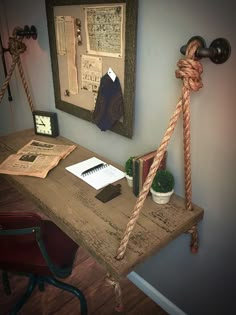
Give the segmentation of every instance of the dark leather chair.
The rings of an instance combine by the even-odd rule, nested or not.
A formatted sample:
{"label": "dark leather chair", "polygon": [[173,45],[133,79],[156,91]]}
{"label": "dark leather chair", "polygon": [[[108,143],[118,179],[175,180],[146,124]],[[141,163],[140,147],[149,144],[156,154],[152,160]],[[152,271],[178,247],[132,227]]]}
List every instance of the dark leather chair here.
{"label": "dark leather chair", "polygon": [[[29,297],[37,284],[41,290],[44,290],[44,284],[47,283],[70,292],[78,297],[80,301],[81,315],[87,315],[87,305],[86,300],[83,294],[80,290],[73,286],[63,282],[55,278],[65,278],[70,275],[72,271],[72,267],[75,255],[78,249],[78,245],[73,241],[52,222],[47,220],[43,220],[39,215],[35,213],[18,211],[8,212],[0,212],[0,269],[3,273],[3,281],[7,284],[7,272],[22,273],[29,277],[29,281],[28,286],[24,294],[13,308],[10,314],[17,314]],[[10,287],[6,285],[9,291]]]}

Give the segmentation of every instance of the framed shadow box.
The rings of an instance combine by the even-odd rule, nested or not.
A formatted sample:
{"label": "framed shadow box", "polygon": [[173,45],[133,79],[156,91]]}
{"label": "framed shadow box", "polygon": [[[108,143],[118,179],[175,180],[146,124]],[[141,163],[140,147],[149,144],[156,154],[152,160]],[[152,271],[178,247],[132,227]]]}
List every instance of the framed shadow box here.
{"label": "framed shadow box", "polygon": [[51,58],[56,108],[93,123],[92,115],[95,107],[101,77],[105,75],[111,68],[120,81],[124,102],[124,113],[121,119],[114,124],[111,130],[121,135],[131,138],[133,133],[134,100],[135,90],[136,43],[138,0],[46,0],[46,7]]}

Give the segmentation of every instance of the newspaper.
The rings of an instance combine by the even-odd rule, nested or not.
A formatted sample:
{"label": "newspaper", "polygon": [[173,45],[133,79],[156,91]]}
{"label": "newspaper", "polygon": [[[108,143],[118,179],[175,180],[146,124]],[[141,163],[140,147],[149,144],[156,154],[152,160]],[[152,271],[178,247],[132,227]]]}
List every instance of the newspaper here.
{"label": "newspaper", "polygon": [[74,150],[76,146],[74,145],[61,145],[44,142],[36,140],[32,140],[20,149],[17,153],[22,153],[26,154],[39,155],[39,154],[46,155],[54,155],[58,156],[63,159],[68,155]]}
{"label": "newspaper", "polygon": [[75,21],[74,17],[70,16],[56,16],[55,19],[56,37],[57,47],[57,51],[58,55],[65,56],[66,59],[69,89],[69,92],[74,95],[78,94],[78,78],[76,62],[76,40]]}
{"label": "newspaper", "polygon": [[0,164],[0,173],[4,174],[33,176],[34,177],[45,178],[50,170],[56,166],[57,166],[60,160],[63,159],[75,149],[76,145],[60,145],[43,142],[35,140],[31,140],[15,154],[11,155]]}
{"label": "newspaper", "polygon": [[122,35],[123,37],[123,5],[116,5],[110,6],[103,6],[85,7],[85,25],[87,48],[87,52],[90,54],[95,54],[100,56],[104,56],[121,58],[123,49],[122,45],[123,40]]}
{"label": "newspaper", "polygon": [[100,82],[102,75],[102,61],[101,57],[90,56],[82,55],[81,60],[81,67],[82,85],[82,89],[87,90],[94,93],[98,93]]}

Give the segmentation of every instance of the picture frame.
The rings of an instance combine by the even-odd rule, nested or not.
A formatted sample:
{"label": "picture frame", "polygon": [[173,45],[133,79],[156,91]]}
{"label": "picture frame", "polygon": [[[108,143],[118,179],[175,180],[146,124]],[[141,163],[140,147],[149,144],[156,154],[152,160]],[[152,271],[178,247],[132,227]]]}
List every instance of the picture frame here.
{"label": "picture frame", "polygon": [[[104,75],[110,67],[118,77],[121,83],[124,105],[124,112],[123,117],[112,126],[111,131],[132,139],[133,131],[135,92],[136,43],[137,29],[138,0],[45,0],[46,8],[51,60],[56,108],[86,121],[93,123],[93,110],[92,106],[96,103],[96,93],[95,89],[89,90],[84,83],[84,69],[86,58],[91,61],[95,60],[95,67],[102,68],[101,75]],[[63,41],[60,42],[60,52],[59,49],[58,38],[63,38],[68,41],[71,40],[70,33],[60,33],[60,37],[58,32],[62,30],[61,18],[67,18],[68,16],[76,19],[78,27],[75,31],[78,38],[78,46],[76,46],[74,54],[71,60],[75,60],[78,72],[75,78],[78,79],[78,84],[74,84],[76,80],[71,80],[73,87],[77,88],[78,93],[74,95],[68,91],[67,86],[74,69],[69,69],[68,62],[66,68],[63,57]],[[114,45],[110,45],[105,52],[100,53],[98,48],[99,40],[94,45],[96,50],[92,51],[88,44],[90,41],[91,32],[85,31],[91,26],[88,22],[92,13],[98,21],[101,18],[103,9],[109,12],[118,12],[116,18],[111,14],[111,22],[107,23],[107,28],[104,33],[99,33],[110,37],[114,36]],[[122,17],[120,36],[111,34],[109,30],[116,27],[114,22],[117,17]],[[120,53],[115,52],[114,48],[120,49]],[[66,32],[64,27],[62,32]],[[102,23],[98,25],[102,27]],[[78,20],[76,16],[80,17]],[[101,61],[102,67],[100,66]]]}

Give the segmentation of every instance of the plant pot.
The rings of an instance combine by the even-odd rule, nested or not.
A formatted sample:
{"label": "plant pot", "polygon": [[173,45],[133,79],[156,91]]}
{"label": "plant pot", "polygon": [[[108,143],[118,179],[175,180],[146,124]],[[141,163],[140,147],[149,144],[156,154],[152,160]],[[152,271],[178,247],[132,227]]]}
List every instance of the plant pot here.
{"label": "plant pot", "polygon": [[152,194],[152,197],[153,201],[159,204],[165,204],[169,202],[171,196],[174,192],[174,188],[172,191],[166,193],[162,193],[154,191],[152,188],[150,190]]}
{"label": "plant pot", "polygon": [[129,187],[133,187],[133,177],[126,174],[125,176],[127,180],[128,185]]}

